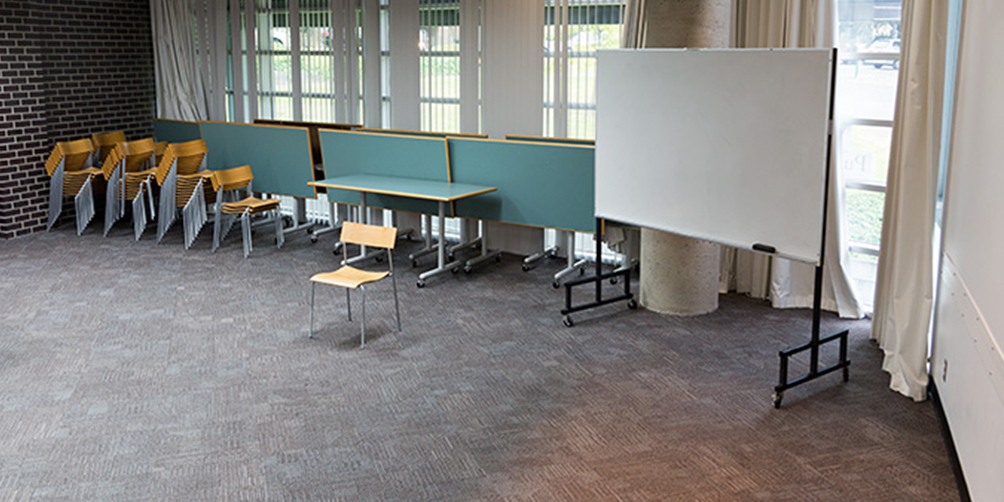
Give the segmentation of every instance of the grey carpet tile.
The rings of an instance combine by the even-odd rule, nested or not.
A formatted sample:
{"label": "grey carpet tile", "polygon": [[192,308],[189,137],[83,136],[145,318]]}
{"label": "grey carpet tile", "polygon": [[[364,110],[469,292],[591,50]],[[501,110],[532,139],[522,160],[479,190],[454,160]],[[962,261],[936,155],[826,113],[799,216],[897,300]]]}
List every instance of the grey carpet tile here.
{"label": "grey carpet tile", "polygon": [[[432,256],[413,269],[405,256],[421,244],[401,240],[396,256],[403,331],[396,330],[390,281],[373,284],[367,291],[367,347],[359,349],[360,294],[352,295],[354,322],[346,320],[344,291],[318,285],[314,338],[308,338],[309,275],[337,267],[329,235],[313,246],[304,235],[292,236],[280,251],[259,231],[252,256],[245,260],[236,233],[214,254],[207,230],[187,252],[177,228],[159,246],[151,234],[134,243],[128,225],[117,225],[107,239],[91,228],[79,239],[68,225],[51,232],[0,242],[0,501],[94,500],[507,501],[958,500],[958,494],[931,403],[914,403],[888,390],[880,350],[868,339],[869,323],[824,316],[824,330],[850,329],[851,381],[844,384],[837,374],[788,391],[781,411],[771,407],[771,391],[777,377],[777,350],[807,339],[811,315],[805,310],[774,310],[761,301],[725,294],[718,312],[698,317],[672,317],[615,305],[576,315],[574,329],[561,325],[562,292],[549,285],[562,260],[547,261],[526,273],[513,255],[470,274],[445,274],[416,289],[417,273],[431,265]],[[809,363],[801,357],[793,359],[793,372]],[[581,289],[575,297],[587,301],[592,293]]]}

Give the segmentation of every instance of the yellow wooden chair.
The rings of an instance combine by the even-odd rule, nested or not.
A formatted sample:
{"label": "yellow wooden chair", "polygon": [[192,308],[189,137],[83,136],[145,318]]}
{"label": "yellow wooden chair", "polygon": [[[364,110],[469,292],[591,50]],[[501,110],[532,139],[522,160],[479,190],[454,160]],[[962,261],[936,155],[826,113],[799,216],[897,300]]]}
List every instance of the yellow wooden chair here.
{"label": "yellow wooden chair", "polygon": [[207,146],[202,139],[186,142],[169,144],[166,148],[155,174],[157,181],[161,188],[159,200],[160,212],[158,219],[158,243],[177,219],[178,208],[182,212],[186,249],[189,248],[208,219],[206,204],[214,194],[211,188],[212,171],[206,169]]}
{"label": "yellow wooden chair", "polygon": [[91,138],[96,154],[95,162],[97,166],[101,166],[106,160],[108,156],[118,144],[126,141],[126,137],[124,131],[111,131],[109,132],[92,134]]}
{"label": "yellow wooden chair", "polygon": [[393,288],[398,331],[401,330],[400,312],[393,268],[392,250],[397,240],[397,229],[393,227],[376,226],[350,222],[344,222],[341,231],[340,241],[342,245],[354,244],[386,249],[387,255],[388,270],[379,272],[361,270],[347,265],[344,258],[340,268],[334,271],[315,274],[309,279],[311,283],[310,304],[310,319],[309,336],[313,337],[313,318],[315,286],[317,283],[346,288],[348,318],[351,322],[351,290],[359,288],[362,293],[361,347],[365,346],[365,305],[365,285],[391,276]]}
{"label": "yellow wooden chair", "polygon": [[[254,197],[252,188],[253,174],[249,165],[212,172],[212,184],[216,194],[213,247],[213,253],[217,250],[236,218],[241,218],[243,246],[245,259],[253,249],[253,242],[251,229],[252,219],[255,215],[271,212],[275,228],[275,240],[277,248],[281,248],[284,243],[284,234],[281,215],[279,213],[280,199],[261,199]],[[240,190],[245,190],[244,198],[240,197]]]}
{"label": "yellow wooden chair", "polygon": [[85,138],[79,140],[64,142],[58,142],[45,163],[46,172],[50,177],[50,186],[47,231],[53,227],[62,211],[64,197],[74,197],[74,203],[77,232],[80,236],[95,214],[94,203],[94,193],[104,188],[103,182],[98,186],[94,185],[102,180],[101,176],[102,172],[99,168],[91,167],[95,152],[91,139]]}
{"label": "yellow wooden chair", "polygon": [[[147,206],[151,217],[155,217],[156,212],[153,194],[153,182],[157,168],[154,162],[155,144],[152,138],[119,143],[105,159],[102,170],[108,183],[106,198],[104,235],[107,235],[114,223],[125,214],[125,204],[127,200],[132,202],[132,211],[135,240],[139,241],[148,221]],[[145,194],[148,205],[143,203]]]}

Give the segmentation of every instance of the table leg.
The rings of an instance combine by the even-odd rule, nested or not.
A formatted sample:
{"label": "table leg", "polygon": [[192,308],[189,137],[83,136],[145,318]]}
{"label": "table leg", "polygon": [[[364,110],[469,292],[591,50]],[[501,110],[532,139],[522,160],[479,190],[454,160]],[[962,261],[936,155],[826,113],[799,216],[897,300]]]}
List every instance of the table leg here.
{"label": "table leg", "polygon": [[437,267],[427,271],[419,275],[419,279],[417,283],[418,287],[424,287],[426,279],[448,271],[455,273],[459,271],[462,264],[457,260],[446,264],[445,227],[445,208],[446,202],[439,200],[438,207],[439,237],[439,244],[437,248]]}

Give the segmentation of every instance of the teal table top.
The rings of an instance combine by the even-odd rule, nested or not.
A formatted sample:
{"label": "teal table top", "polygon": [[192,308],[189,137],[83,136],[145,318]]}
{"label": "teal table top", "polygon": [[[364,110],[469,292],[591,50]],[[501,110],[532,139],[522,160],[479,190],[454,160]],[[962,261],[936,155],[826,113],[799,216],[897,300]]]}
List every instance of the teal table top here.
{"label": "teal table top", "polygon": [[312,186],[400,196],[421,199],[448,202],[494,191],[496,187],[401,177],[377,175],[358,174],[328,178],[320,181],[308,182]]}

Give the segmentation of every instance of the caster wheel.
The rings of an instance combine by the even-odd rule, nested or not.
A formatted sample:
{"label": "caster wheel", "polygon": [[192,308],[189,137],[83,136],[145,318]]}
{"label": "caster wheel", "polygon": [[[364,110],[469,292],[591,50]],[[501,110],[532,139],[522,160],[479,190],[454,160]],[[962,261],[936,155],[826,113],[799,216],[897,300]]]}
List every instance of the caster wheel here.
{"label": "caster wheel", "polygon": [[374,258],[376,262],[382,262],[384,258],[382,256],[378,255],[374,257]]}
{"label": "caster wheel", "polygon": [[417,287],[420,288],[424,288],[426,283],[422,280],[418,280],[420,281],[417,281]]}
{"label": "caster wheel", "polygon": [[527,264],[523,264],[521,267],[521,268],[524,272],[528,272],[530,269],[530,268]]}
{"label": "caster wheel", "polygon": [[629,309],[633,310],[637,309],[638,305],[637,301],[634,299],[632,299],[628,301],[627,305]]}
{"label": "caster wheel", "polygon": [[455,254],[451,252],[447,254],[447,261],[450,262],[455,261]]}
{"label": "caster wheel", "polygon": [[579,275],[582,276],[583,276],[585,272],[584,268],[581,268],[581,266],[578,270]]}
{"label": "caster wheel", "polygon": [[497,262],[501,262],[502,259],[501,254],[497,254],[495,257],[495,261]]}
{"label": "caster wheel", "polygon": [[466,274],[470,274],[472,272],[472,268],[469,266],[465,266],[463,269]]}
{"label": "caster wheel", "polygon": [[335,249],[332,252],[334,256],[339,256],[341,253],[339,249]]}
{"label": "caster wheel", "polygon": [[555,290],[556,289],[560,288],[561,284],[559,283],[561,282],[555,281],[553,283],[552,281],[552,286]]}
{"label": "caster wheel", "polygon": [[783,392],[775,392],[773,396],[773,405],[775,409],[780,409],[783,398]]}
{"label": "caster wheel", "polygon": [[418,266],[417,260],[412,260],[412,267],[414,268]]}
{"label": "caster wheel", "polygon": [[311,234],[310,237],[310,241],[312,244],[316,244],[318,241],[318,237],[315,235]]}
{"label": "caster wheel", "polygon": [[453,274],[457,274],[460,270],[460,268],[458,267],[454,267],[456,268],[451,269],[451,273]]}
{"label": "caster wheel", "polygon": [[571,317],[567,315],[563,317],[562,321],[564,326],[569,327],[573,327],[574,323]]}

